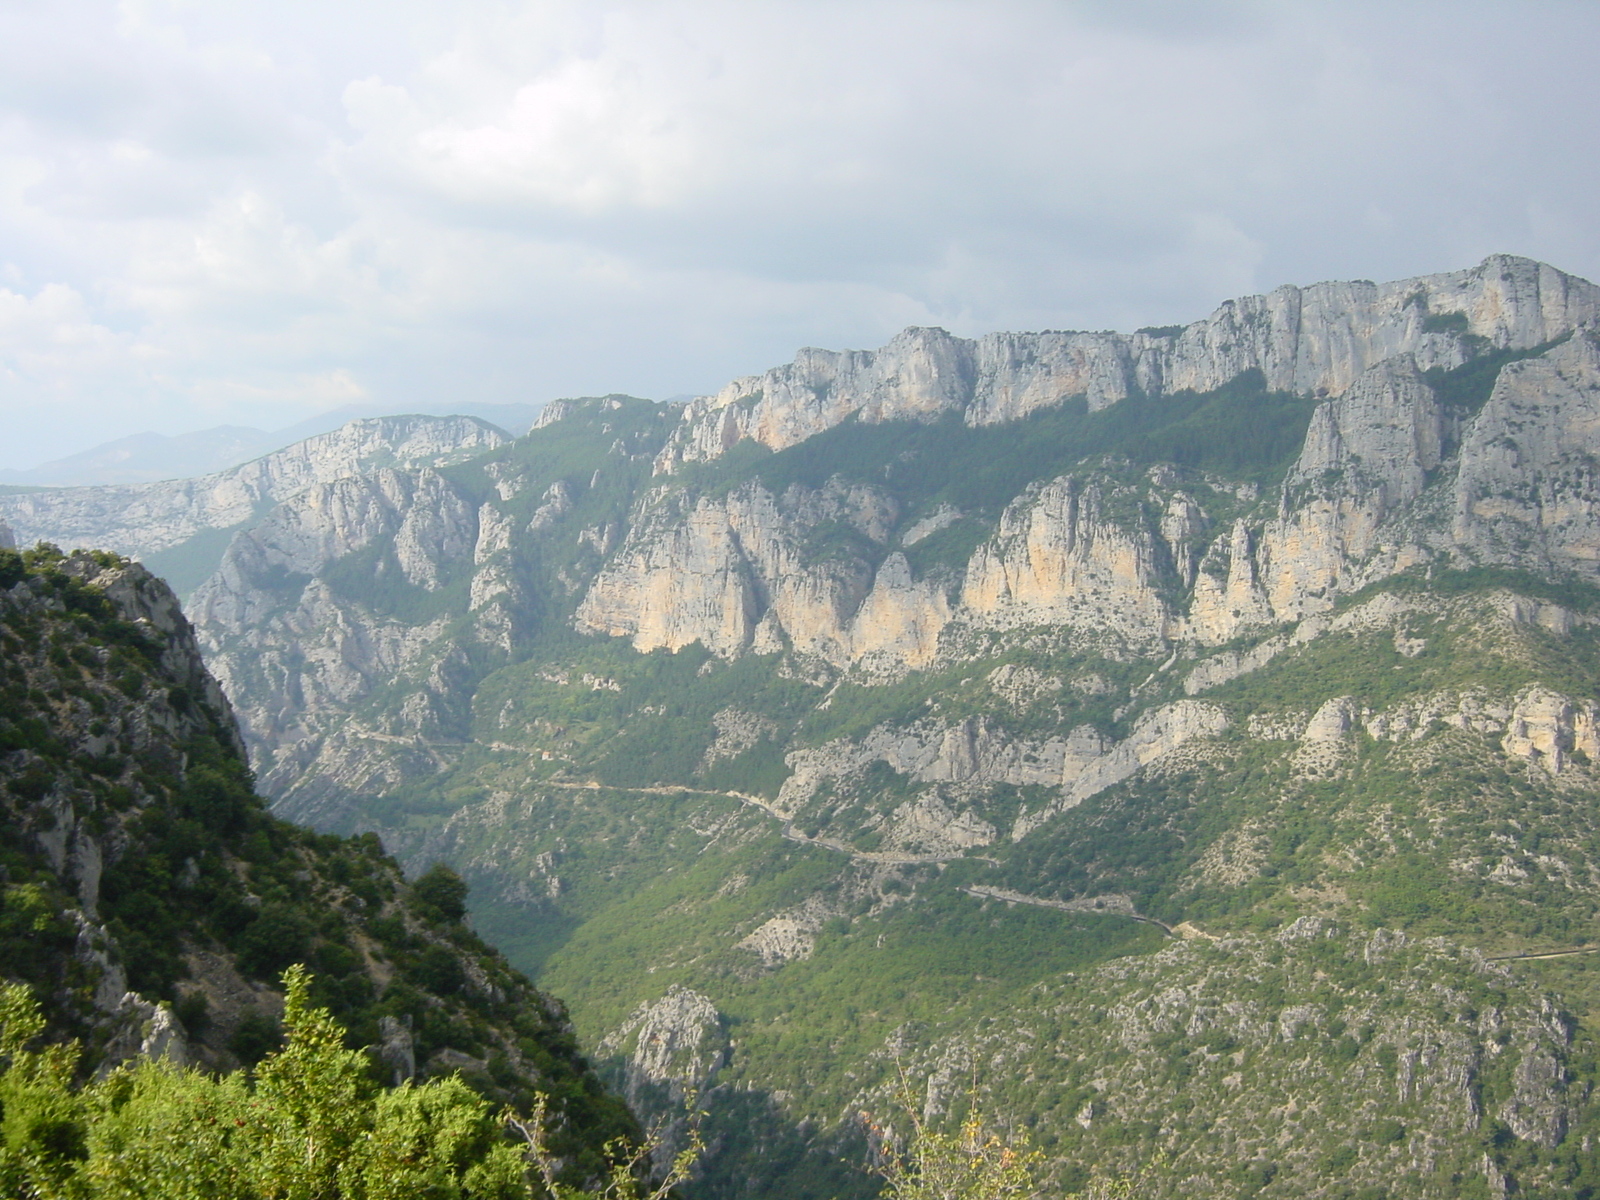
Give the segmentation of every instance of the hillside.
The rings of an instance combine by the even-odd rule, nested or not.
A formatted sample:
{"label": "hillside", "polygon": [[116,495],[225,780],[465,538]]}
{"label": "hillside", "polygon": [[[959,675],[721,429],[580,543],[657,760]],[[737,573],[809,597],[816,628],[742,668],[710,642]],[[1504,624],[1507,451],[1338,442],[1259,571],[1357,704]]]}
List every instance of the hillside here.
{"label": "hillside", "polygon": [[818,351],[682,406],[611,397],[551,404],[528,436],[441,468],[356,474],[290,496],[241,529],[189,605],[208,662],[236,704],[262,785],[280,813],[330,831],[374,831],[408,864],[448,860],[473,884],[473,927],[571,1004],[577,1032],[644,1110],[700,1085],[713,1114],[701,1197],[861,1195],[862,1110],[883,1116],[904,1071],[934,1117],[958,1114],[970,1094],[1036,1138],[1064,1189],[1095,1171],[1142,1171],[1152,1196],[1573,1196],[1592,1192],[1600,866],[1596,428],[1600,428],[1600,288],[1539,263],[1499,255],[1470,270],[1387,283],[1327,283],[1230,301],[1193,325],[1133,333],[997,334],[974,340],[912,329],[879,351]]}
{"label": "hillside", "polygon": [[110,554],[0,550],[0,883],[0,960],[6,980],[28,983],[43,1003],[54,1035],[84,1038],[91,1069],[143,1053],[220,1071],[254,1063],[278,1044],[284,968],[304,961],[315,975],[311,997],[349,1029],[352,1048],[368,1047],[371,1072],[389,1082],[459,1071],[487,1096],[527,1108],[538,1090],[553,1096],[564,1120],[563,1149],[578,1175],[596,1173],[604,1140],[635,1128],[623,1106],[604,1092],[580,1055],[562,1006],[538,991],[462,924],[462,885],[438,870],[409,885],[375,839],[318,835],[274,819],[254,793],[229,705],[207,671],[171,591],[142,568]]}
{"label": "hillside", "polygon": [[232,535],[282,502],[314,486],[368,471],[446,464],[507,442],[510,437],[493,425],[473,417],[394,416],[350,421],[334,430],[306,438],[236,466],[194,478],[117,485],[22,489],[0,496],[0,514],[24,546],[42,541],[68,548],[98,548],[139,558],[184,597],[216,568]]}
{"label": "hillside", "polygon": [[[394,418],[397,414],[376,405],[348,405],[270,432],[249,427],[221,426],[172,436],[148,432],[115,439],[65,457],[26,469],[0,469],[0,489],[36,490],[67,487],[139,485],[221,473],[295,444],[325,435],[358,421]],[[526,431],[538,414],[537,404],[475,404],[458,400],[434,416],[476,418],[504,431]]]}

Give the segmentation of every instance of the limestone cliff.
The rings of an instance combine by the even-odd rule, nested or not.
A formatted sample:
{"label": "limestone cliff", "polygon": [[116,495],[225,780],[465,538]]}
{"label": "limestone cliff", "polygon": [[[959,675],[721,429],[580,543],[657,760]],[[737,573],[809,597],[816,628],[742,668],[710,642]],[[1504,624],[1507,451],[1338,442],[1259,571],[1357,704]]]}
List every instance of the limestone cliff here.
{"label": "limestone cliff", "polygon": [[[661,488],[642,502],[621,553],[606,563],[578,612],[580,628],[628,636],[640,650],[699,642],[724,655],[789,646],[840,667],[859,665],[882,673],[924,666],[961,644],[970,632],[1056,624],[1081,637],[1107,633],[1132,645],[1191,639],[1214,645],[1247,630],[1304,617],[1377,579],[1434,560],[1592,573],[1600,550],[1587,448],[1595,443],[1593,398],[1600,383],[1595,336],[1582,332],[1527,360],[1507,364],[1480,411],[1445,404],[1409,350],[1368,367],[1315,409],[1301,450],[1281,485],[1252,505],[1228,502],[1226,484],[1155,471],[1143,483],[1084,464],[1071,474],[1035,484],[1009,505],[961,568],[936,580],[919,578],[891,551],[897,530],[894,495],[884,495],[856,550],[813,564],[797,550],[825,516],[780,502],[753,485],[723,500],[695,499],[694,489]],[[902,546],[916,541],[909,526],[899,532]]]}
{"label": "limestone cliff", "polygon": [[[1587,450],[1594,440],[1596,289],[1543,265],[1499,256],[1473,270],[1387,284],[1325,284],[1234,301],[1187,329],[1123,335],[999,335],[968,344],[931,330],[910,331],[876,354],[807,352],[793,364],[680,409],[612,397],[550,404],[530,437],[461,472],[384,467],[330,480],[315,476],[325,458],[299,450],[299,488],[238,536],[190,604],[215,671],[235,697],[265,785],[318,813],[442,767],[467,730],[475,655],[514,659],[545,621],[567,621],[584,634],[623,637],[640,653],[702,645],[724,660],[775,654],[801,675],[885,681],[959,662],[991,646],[1048,644],[1122,661],[1184,653],[1314,617],[1351,593],[1407,569],[1482,564],[1592,574],[1597,548]],[[871,424],[957,412],[972,431],[1032,421],[1074,392],[1111,417],[1121,396],[1161,422],[1161,394],[1177,405],[1238,403],[1221,383],[1255,370],[1261,395],[1303,405],[1309,421],[1283,466],[1241,477],[1114,453],[1063,458],[985,512],[921,497],[886,465],[767,479],[762,467],[717,466],[728,438],[791,446],[848,418]],[[554,447],[582,445],[586,467],[550,469]],[[459,429],[447,457],[496,434]],[[397,685],[405,698],[354,714]],[[470,613],[470,633],[445,634]]]}
{"label": "limestone cliff", "polygon": [[0,497],[0,512],[24,544],[46,541],[67,548],[93,546],[140,558],[175,547],[208,530],[230,530],[259,518],[272,505],[312,487],[380,468],[419,464],[442,465],[508,442],[510,437],[489,423],[470,417],[399,416],[358,420],[234,468],[197,478],[147,484],[49,489]]}
{"label": "limestone cliff", "polygon": [[1369,368],[1396,355],[1412,354],[1423,367],[1458,367],[1469,354],[1462,335],[1498,348],[1523,348],[1545,342],[1600,316],[1600,288],[1528,259],[1496,255],[1471,270],[1378,284],[1363,281],[1280,288],[1270,294],[1228,301],[1209,317],[1179,330],[1115,333],[993,334],[974,340],[956,338],[939,329],[910,329],[877,352],[805,350],[789,365],[733,381],[717,394],[691,403],[680,428],[657,462],[658,472],[718,456],[746,437],[777,450],[795,444],[852,416],[869,423],[955,412],[971,425],[1011,421],[1074,396],[1086,397],[1092,410],[1113,404],[1136,390],[1151,394],[1212,390],[1249,369],[1261,369],[1271,389],[1337,395]]}
{"label": "limestone cliff", "polygon": [[1503,370],[1486,405],[1462,434],[1450,527],[1450,540],[1485,560],[1511,561],[1548,569],[1593,572],[1600,561],[1600,526],[1594,448],[1600,435],[1600,341],[1592,334],[1573,338],[1536,359],[1510,364]]}
{"label": "limestone cliff", "polygon": [[1330,606],[1334,598],[1398,571],[1437,559],[1458,565],[1494,563],[1530,569],[1593,575],[1600,545],[1590,453],[1597,434],[1595,396],[1600,390],[1600,351],[1594,334],[1585,331],[1530,359],[1503,367],[1484,407],[1475,414],[1447,411],[1406,356],[1385,362],[1364,373],[1347,392],[1317,408],[1303,450],[1285,482],[1277,513],[1262,520],[1257,531],[1243,526],[1218,562],[1227,567],[1198,580],[1191,612],[1192,631],[1205,640],[1222,641],[1242,629],[1294,619]]}
{"label": "limestone cliff", "polygon": [[[370,474],[312,486],[273,510],[261,525],[234,538],[217,572],[198,591],[189,605],[205,641],[211,666],[230,693],[244,698],[240,720],[259,751],[256,765],[266,787],[277,791],[315,755],[325,719],[346,711],[379,685],[392,680],[432,647],[445,625],[445,614],[420,622],[375,614],[319,578],[325,569],[353,554],[372,551],[371,583],[403,593],[439,594],[479,541],[478,508],[431,468],[409,473],[386,468]],[[435,690],[420,690],[387,734],[437,735],[448,703],[437,694],[450,690],[439,681]]]}
{"label": "limestone cliff", "polygon": [[[697,640],[719,654],[770,653],[787,647],[834,662],[851,662],[871,654],[888,654],[920,666],[936,646],[941,595],[911,581],[903,559],[890,555],[874,566],[900,514],[895,499],[876,488],[839,484],[816,491],[795,487],[776,498],[758,485],[748,485],[719,500],[672,491],[659,493],[659,502],[644,501],[643,515],[576,611],[580,629],[630,636],[638,649],[677,648]],[[931,630],[905,614],[933,608]],[[835,536],[841,529],[853,535],[859,544]]]}

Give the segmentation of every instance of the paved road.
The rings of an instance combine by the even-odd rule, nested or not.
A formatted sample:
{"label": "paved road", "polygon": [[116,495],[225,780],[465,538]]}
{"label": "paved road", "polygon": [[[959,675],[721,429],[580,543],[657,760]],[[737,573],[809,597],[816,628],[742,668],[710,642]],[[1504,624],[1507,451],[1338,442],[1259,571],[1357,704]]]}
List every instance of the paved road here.
{"label": "paved road", "polygon": [[[735,799],[748,806],[758,808],[782,825],[781,834],[789,840],[843,854],[857,861],[897,865],[928,864],[967,858],[965,854],[937,854],[919,855],[893,851],[861,851],[839,840],[805,834],[796,827],[791,817],[778,810],[769,802],[760,797],[732,791],[701,789],[680,785],[628,787],[615,787],[591,781],[562,781],[540,780],[530,785],[581,790],[607,790],[648,794],[702,795]],[[996,859],[982,858],[994,864]]]}
{"label": "paved road", "polygon": [[1159,927],[1169,935],[1176,936],[1174,929],[1165,923],[1138,913],[1128,896],[1121,894],[1112,894],[1067,901],[1061,901],[1035,897],[1005,889],[979,885],[959,889],[973,896],[1070,912],[1084,912],[1123,916]]}

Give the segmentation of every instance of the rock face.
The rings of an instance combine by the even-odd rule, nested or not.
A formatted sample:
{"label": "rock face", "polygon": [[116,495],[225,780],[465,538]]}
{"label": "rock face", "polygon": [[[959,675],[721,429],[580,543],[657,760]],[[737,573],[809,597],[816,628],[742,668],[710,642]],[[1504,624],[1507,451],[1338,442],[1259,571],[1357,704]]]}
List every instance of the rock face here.
{"label": "rock face", "polygon": [[637,1098],[645,1086],[669,1086],[677,1098],[702,1089],[722,1064],[726,1055],[720,1017],[709,997],[676,985],[655,1003],[641,1006],[601,1047],[608,1054],[628,1049],[628,1090],[631,1098]]}
{"label": "rock face", "polygon": [[[119,854],[119,840],[90,819],[94,803],[66,780],[56,781],[48,752],[71,749],[86,762],[117,763],[125,756],[158,767],[178,764],[182,740],[220,732],[234,754],[243,753],[225,698],[204,668],[191,631],[169,590],[136,564],[103,562],[82,554],[63,561],[53,579],[37,572],[21,575],[0,592],[0,623],[6,650],[7,681],[12,693],[6,717],[6,753],[0,757],[0,790],[6,802],[5,819],[10,828],[24,830],[64,890],[77,900],[79,957],[94,974],[93,999],[105,1018],[141,1020],[135,997],[127,1000],[127,974],[118,959],[91,948],[110,938],[101,921],[101,881]],[[135,703],[126,695],[97,696],[94,691],[62,692],[51,738],[18,724],[35,715],[26,700],[18,703],[17,688],[46,693],[51,664],[31,661],[44,647],[23,637],[68,620],[72,582],[86,585],[115,605],[116,615],[146,636],[164,689]],[[110,652],[80,654],[91,670],[113,662]],[[126,691],[139,693],[130,675]]]}
{"label": "rock face", "polygon": [[[248,736],[274,750],[257,763],[264,785],[275,790],[307,761],[299,735],[308,717],[334,708],[347,708],[409,665],[439,636],[443,621],[415,623],[374,617],[364,605],[353,604],[318,577],[327,567],[353,554],[374,551],[377,578],[391,590],[425,596],[439,594],[479,541],[478,507],[431,469],[408,473],[386,468],[368,475],[313,486],[276,508],[257,528],[238,535],[225,554],[217,573],[198,590],[189,606],[204,634],[216,673],[229,693],[250,698],[240,715]],[[442,711],[424,693],[407,711],[408,731],[423,735],[438,732]],[[292,679],[293,702],[268,681]]]}
{"label": "rock face", "polygon": [[1112,498],[1125,499],[1128,492],[1067,475],[1030,492],[1008,507],[992,540],[980,546],[967,566],[957,613],[979,628],[1009,628],[1026,625],[1057,624],[1084,631],[1110,631],[1134,643],[1160,642],[1172,634],[1172,614],[1159,593],[1163,571],[1175,549],[1153,531],[1110,518],[1106,510]]}
{"label": "rock face", "polygon": [[145,632],[155,647],[160,670],[219,723],[217,733],[228,748],[243,758],[245,751],[228,698],[204,663],[192,626],[169,588],[137,563],[108,564],[93,557],[79,554],[64,560],[62,573],[93,588],[111,602],[123,619]]}
{"label": "rock face", "polygon": [[412,416],[362,419],[234,468],[193,479],[137,485],[64,488],[0,497],[0,512],[26,545],[42,540],[67,548],[94,546],[139,558],[178,546],[206,531],[231,530],[258,518],[273,505],[311,488],[379,468],[418,464],[443,465],[509,442],[508,434],[477,418]]}
{"label": "rock face", "polygon": [[1500,349],[1536,346],[1600,316],[1600,289],[1530,259],[1494,255],[1472,270],[1387,283],[1328,283],[1228,301],[1209,318],[1173,332],[994,334],[977,340],[957,339],[938,329],[910,329],[878,352],[805,350],[788,366],[734,381],[714,396],[692,402],[679,430],[657,461],[658,472],[717,457],[746,437],[777,450],[792,446],[852,416],[866,423],[954,414],[973,426],[1014,420],[1073,396],[1084,396],[1093,410],[1113,404],[1136,390],[1151,394],[1213,390],[1247,370],[1262,370],[1270,388],[1301,393],[1342,393],[1368,368],[1399,355],[1412,354],[1423,367],[1460,365],[1465,355],[1455,327]]}
{"label": "rock face", "polygon": [[601,578],[586,594],[575,619],[581,630],[630,637],[637,649],[676,648],[698,640],[718,654],[770,653],[787,647],[837,663],[883,654],[922,665],[933,654],[940,626],[940,590],[913,582],[903,557],[890,554],[875,570],[871,558],[846,542],[836,547],[815,547],[815,535],[843,528],[870,547],[883,547],[900,513],[893,498],[873,488],[832,486],[817,491],[795,487],[776,498],[754,483],[717,500],[669,494],[649,506]]}
{"label": "rock face", "polygon": [[[636,524],[587,592],[576,620],[585,631],[629,637],[640,651],[700,642],[724,657],[790,647],[839,667],[864,666],[887,672],[925,667],[939,657],[943,635],[1050,625],[1135,646],[1190,640],[1216,645],[1249,630],[1322,612],[1340,595],[1439,556],[1459,564],[1491,562],[1542,570],[1594,572],[1600,551],[1595,482],[1587,458],[1600,418],[1600,348],[1583,333],[1530,360],[1508,365],[1479,413],[1446,410],[1408,352],[1378,363],[1315,409],[1304,445],[1279,492],[1225,523],[1215,483],[1200,489],[1156,471],[1136,484],[1081,471],[1035,485],[1008,506],[960,572],[920,579],[894,549],[898,513],[894,495],[831,484],[833,494],[771,496],[755,483],[718,500],[667,488],[640,503]],[[859,545],[820,559],[806,554],[807,539],[828,522],[844,522],[860,535]]]}
{"label": "rock face", "polygon": [[1591,452],[1600,433],[1600,345],[1593,335],[1575,337],[1538,358],[1508,365],[1501,373],[1487,404],[1462,434],[1450,538],[1486,557],[1591,573],[1600,559],[1600,525],[1597,521],[1595,464]]}

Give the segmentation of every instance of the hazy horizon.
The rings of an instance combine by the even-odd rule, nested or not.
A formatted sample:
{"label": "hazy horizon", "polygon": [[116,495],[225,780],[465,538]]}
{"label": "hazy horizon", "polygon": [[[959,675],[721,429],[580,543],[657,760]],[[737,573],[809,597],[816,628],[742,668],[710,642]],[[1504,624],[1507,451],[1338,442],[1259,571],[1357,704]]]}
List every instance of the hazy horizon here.
{"label": "hazy horizon", "polygon": [[216,4],[69,2],[8,5],[0,20],[0,468],[27,468],[145,430],[173,435],[229,424],[274,430],[352,403],[398,411],[618,392],[660,398],[713,391],[731,378],[787,361],[801,345],[871,349],[907,325],[940,325],[967,337],[998,329],[1132,328],[1198,320],[1227,297],[1327,279],[1391,279],[1470,267],[1494,251],[1526,255],[1589,278],[1600,276],[1600,243],[1589,210],[1600,83],[1589,68],[1600,9],[1572,0],[1520,5],[1224,2],[936,3],[351,3],[332,10],[294,2],[252,12]]}

